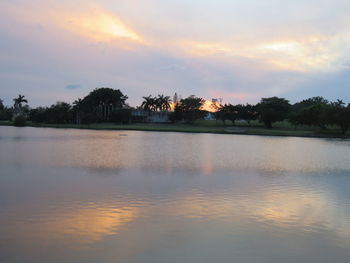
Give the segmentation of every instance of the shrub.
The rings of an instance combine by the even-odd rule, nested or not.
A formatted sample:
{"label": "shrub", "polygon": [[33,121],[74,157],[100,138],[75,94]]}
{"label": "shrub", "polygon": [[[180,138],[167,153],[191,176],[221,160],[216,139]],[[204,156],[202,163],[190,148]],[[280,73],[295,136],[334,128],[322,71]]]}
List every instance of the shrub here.
{"label": "shrub", "polygon": [[14,126],[21,127],[26,126],[26,117],[22,115],[17,115],[14,119]]}
{"label": "shrub", "polygon": [[7,108],[5,107],[4,109],[0,110],[0,120],[7,120],[7,121],[12,119],[13,113],[11,108]]}
{"label": "shrub", "polygon": [[130,109],[120,109],[113,111],[110,117],[110,120],[113,122],[117,123],[121,123],[125,124],[130,123],[132,118],[131,111]]}

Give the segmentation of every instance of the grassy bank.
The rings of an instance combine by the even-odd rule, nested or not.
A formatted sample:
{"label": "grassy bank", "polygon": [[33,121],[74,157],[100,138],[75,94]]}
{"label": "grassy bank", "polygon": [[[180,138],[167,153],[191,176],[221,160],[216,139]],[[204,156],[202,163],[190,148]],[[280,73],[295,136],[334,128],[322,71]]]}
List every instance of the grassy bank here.
{"label": "grassy bank", "polygon": [[[345,135],[341,134],[340,130],[336,129],[321,130],[314,127],[306,126],[295,127],[287,122],[283,122],[275,123],[273,129],[267,129],[258,122],[254,122],[249,125],[244,122],[237,122],[235,126],[229,124],[225,125],[221,122],[200,120],[192,124],[163,124],[137,123],[125,125],[121,125],[108,123],[100,123],[87,125],[67,124],[38,124],[29,122],[26,126],[35,127],[60,128],[87,129],[102,130],[124,130],[147,131],[172,132],[208,133],[227,134],[261,135],[268,136],[283,136],[306,137],[331,138],[341,138],[350,139],[350,134],[348,133]],[[7,121],[0,121],[0,125],[12,126],[14,123]]]}

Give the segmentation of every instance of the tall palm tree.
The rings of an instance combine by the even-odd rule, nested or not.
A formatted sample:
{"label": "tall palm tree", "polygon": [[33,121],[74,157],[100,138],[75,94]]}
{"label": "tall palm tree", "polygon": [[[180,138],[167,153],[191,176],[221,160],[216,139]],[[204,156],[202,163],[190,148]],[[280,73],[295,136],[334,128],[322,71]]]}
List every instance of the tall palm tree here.
{"label": "tall palm tree", "polygon": [[24,95],[19,94],[18,97],[13,99],[14,103],[14,107],[16,111],[17,110],[19,112],[23,111],[22,110],[22,103],[28,103],[28,101],[26,100]]}
{"label": "tall palm tree", "polygon": [[80,112],[82,107],[82,102],[84,101],[80,98],[79,98],[73,102],[73,111],[75,114],[75,119],[77,124],[80,124],[81,122]]}
{"label": "tall palm tree", "polygon": [[152,97],[154,96],[150,95],[146,97],[143,97],[144,100],[141,105],[142,108],[147,111],[165,111],[170,109],[171,107],[171,100],[169,96],[159,95],[156,97]]}
{"label": "tall palm tree", "polygon": [[157,97],[158,102],[158,106],[159,110],[164,111],[169,110],[171,107],[171,101],[170,96],[158,95],[158,99]]}
{"label": "tall palm tree", "polygon": [[144,100],[141,105],[142,108],[147,111],[155,111],[157,106],[156,105],[156,99],[150,95],[146,97],[143,97]]}
{"label": "tall palm tree", "polygon": [[82,100],[83,99],[79,98],[72,103],[74,106],[72,107],[79,108],[80,108],[82,101]]}

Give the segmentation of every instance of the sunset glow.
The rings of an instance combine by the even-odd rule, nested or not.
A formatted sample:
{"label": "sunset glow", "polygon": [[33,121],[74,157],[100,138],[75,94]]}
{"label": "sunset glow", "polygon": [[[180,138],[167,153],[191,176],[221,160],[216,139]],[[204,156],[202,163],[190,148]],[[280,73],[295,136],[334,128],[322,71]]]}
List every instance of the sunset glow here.
{"label": "sunset glow", "polygon": [[203,103],[202,109],[210,112],[216,112],[219,107],[221,106],[219,102],[212,102],[214,101],[205,100],[204,105]]}
{"label": "sunset glow", "polygon": [[[291,96],[291,100],[300,99],[302,90],[310,96],[323,95],[330,99],[349,98],[344,71],[347,67],[349,43],[348,20],[344,14],[350,9],[350,4],[344,4],[341,9],[335,9],[326,25],[324,18],[328,11],[326,0],[317,3],[317,9],[314,2],[300,4],[301,0],[291,3],[289,7],[270,1],[258,9],[250,9],[242,2],[224,2],[219,5],[209,1],[202,2],[198,11],[198,1],[177,4],[171,1],[131,1],[122,3],[108,0],[98,1],[63,1],[48,3],[42,0],[7,2],[0,2],[0,12],[5,22],[0,27],[4,48],[1,55],[1,67],[8,68],[2,74],[2,84],[5,103],[10,103],[15,93],[38,94],[29,99],[36,105],[45,99],[49,104],[59,100],[73,100],[100,86],[123,87],[130,99],[129,103],[133,106],[139,105],[145,93],[152,94],[164,93],[171,96],[176,92],[184,97],[193,94],[210,99],[214,93],[232,103],[255,103],[262,97],[277,95]],[[225,94],[244,94],[244,98],[235,96],[225,98]],[[20,67],[31,68],[30,73],[24,74]],[[75,85],[82,88],[74,90],[62,90]],[[320,10],[310,15],[306,10]],[[22,87],[22,90],[14,90],[10,87]],[[62,72],[59,78],[54,72]],[[23,50],[24,56],[17,56]]]}
{"label": "sunset glow", "polygon": [[59,18],[60,22],[58,24],[66,29],[74,32],[80,35],[88,37],[97,41],[109,41],[121,39],[127,40],[131,41],[142,42],[142,38],[135,32],[127,26],[115,16],[105,11],[99,10],[94,10],[93,12],[77,14],[71,13],[63,14],[63,20],[61,15]]}
{"label": "sunset glow", "polygon": [[0,263],[187,263],[228,262],[271,263],[276,262],[347,263],[350,257],[350,0],[108,0],[0,0]]}

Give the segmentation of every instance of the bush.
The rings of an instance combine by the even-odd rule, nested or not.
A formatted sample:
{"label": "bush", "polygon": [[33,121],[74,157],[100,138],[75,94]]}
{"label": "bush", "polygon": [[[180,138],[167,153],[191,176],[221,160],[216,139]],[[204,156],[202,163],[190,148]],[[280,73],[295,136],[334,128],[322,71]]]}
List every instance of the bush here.
{"label": "bush", "polygon": [[115,123],[121,123],[126,124],[131,122],[132,118],[131,110],[129,109],[120,109],[113,111],[110,117],[110,121],[114,122]]}
{"label": "bush", "polygon": [[14,119],[14,126],[21,127],[26,126],[26,117],[22,115],[17,115]]}
{"label": "bush", "polygon": [[173,123],[175,123],[181,121],[183,118],[183,114],[180,108],[176,106],[174,111],[169,113],[169,120]]}
{"label": "bush", "polygon": [[7,121],[12,119],[13,113],[11,108],[5,108],[1,110],[0,111],[0,120],[5,120]]}

